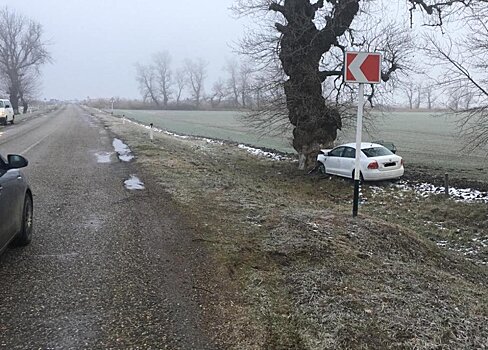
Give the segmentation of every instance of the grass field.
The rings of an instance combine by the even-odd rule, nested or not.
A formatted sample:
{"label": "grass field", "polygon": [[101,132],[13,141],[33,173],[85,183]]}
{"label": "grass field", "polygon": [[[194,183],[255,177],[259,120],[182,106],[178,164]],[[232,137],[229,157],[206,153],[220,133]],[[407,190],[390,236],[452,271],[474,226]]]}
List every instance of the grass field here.
{"label": "grass field", "polygon": [[[463,142],[456,136],[457,128],[453,120],[446,117],[442,113],[414,112],[392,112],[378,115],[374,130],[364,134],[363,140],[370,141],[381,139],[394,142],[400,155],[404,157],[406,163],[420,167],[425,167],[441,176],[447,172],[455,178],[480,181],[488,184],[488,159],[486,155],[486,150],[475,152],[463,151]],[[248,128],[241,119],[242,113],[227,111],[141,111],[115,110],[115,115],[123,115],[147,124],[152,123],[157,126],[177,133],[214,138],[230,140],[257,146],[275,149],[285,152],[294,152],[290,137],[272,137],[268,136],[260,137],[256,131]],[[345,130],[340,133],[338,142],[349,142],[354,141],[354,130]]]}
{"label": "grass field", "polygon": [[283,152],[291,153],[295,152],[291,145],[291,139],[286,137],[279,137],[261,136],[254,130],[246,126],[241,119],[243,114],[241,112],[225,111],[144,111],[122,110],[114,110],[115,114],[124,116],[137,120],[146,124],[152,123],[156,126],[176,133],[188,135],[200,136],[234,141],[251,145],[279,150]]}

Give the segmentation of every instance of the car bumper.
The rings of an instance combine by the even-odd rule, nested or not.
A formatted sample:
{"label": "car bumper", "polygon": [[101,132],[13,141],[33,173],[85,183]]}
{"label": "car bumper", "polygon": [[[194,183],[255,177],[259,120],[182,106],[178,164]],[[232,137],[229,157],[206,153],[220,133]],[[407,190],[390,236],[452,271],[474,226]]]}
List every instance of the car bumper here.
{"label": "car bumper", "polygon": [[375,170],[377,171],[365,171],[363,172],[363,176],[364,180],[369,181],[379,181],[384,180],[395,179],[399,178],[404,175],[404,169],[403,167],[398,169],[393,170],[383,171]]}

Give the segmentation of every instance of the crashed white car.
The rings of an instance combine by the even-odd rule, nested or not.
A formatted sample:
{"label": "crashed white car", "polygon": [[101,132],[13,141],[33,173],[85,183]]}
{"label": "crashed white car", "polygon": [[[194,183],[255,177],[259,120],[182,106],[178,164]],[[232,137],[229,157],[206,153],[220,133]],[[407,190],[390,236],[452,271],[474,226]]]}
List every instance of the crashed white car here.
{"label": "crashed white car", "polygon": [[[360,177],[362,181],[376,181],[400,178],[404,173],[403,159],[380,144],[372,143],[361,143],[360,168]],[[348,143],[336,147],[332,149],[321,150],[317,158],[317,166],[319,171],[324,174],[336,175],[353,179],[355,167],[355,155],[356,143]]]}

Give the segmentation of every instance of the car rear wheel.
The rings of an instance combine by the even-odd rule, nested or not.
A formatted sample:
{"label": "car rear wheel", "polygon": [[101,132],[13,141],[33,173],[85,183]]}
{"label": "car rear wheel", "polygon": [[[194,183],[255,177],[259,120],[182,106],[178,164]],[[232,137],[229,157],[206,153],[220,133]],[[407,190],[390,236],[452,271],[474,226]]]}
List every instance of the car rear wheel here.
{"label": "car rear wheel", "polygon": [[22,224],[21,230],[15,239],[14,244],[18,246],[24,246],[30,243],[33,230],[33,205],[32,198],[28,195],[27,195],[24,202],[24,207],[23,211]]}
{"label": "car rear wheel", "polygon": [[10,122],[13,126],[15,118],[14,116],[13,116],[11,121]]}

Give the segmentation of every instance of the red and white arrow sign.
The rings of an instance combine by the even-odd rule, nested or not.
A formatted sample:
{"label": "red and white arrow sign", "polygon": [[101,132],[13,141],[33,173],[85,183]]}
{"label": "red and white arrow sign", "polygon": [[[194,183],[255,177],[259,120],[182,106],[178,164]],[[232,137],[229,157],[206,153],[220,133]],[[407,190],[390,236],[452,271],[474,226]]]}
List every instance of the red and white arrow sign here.
{"label": "red and white arrow sign", "polygon": [[381,82],[381,53],[359,52],[346,52],[345,57],[345,68],[344,81],[350,83],[354,83],[377,84]]}

